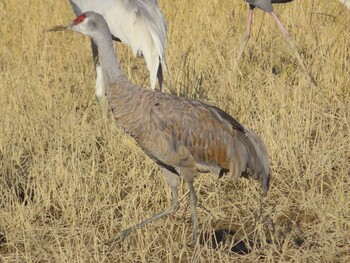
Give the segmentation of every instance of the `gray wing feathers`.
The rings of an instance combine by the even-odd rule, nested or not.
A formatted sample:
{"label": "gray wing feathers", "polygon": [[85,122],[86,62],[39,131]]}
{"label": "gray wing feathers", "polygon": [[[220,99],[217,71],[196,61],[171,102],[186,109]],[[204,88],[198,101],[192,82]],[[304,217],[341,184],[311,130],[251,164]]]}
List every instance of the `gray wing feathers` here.
{"label": "gray wing feathers", "polygon": [[[217,112],[218,115],[223,118],[227,125],[231,125],[233,129],[231,134],[225,134],[220,138],[228,145],[226,149],[226,158],[229,163],[229,167],[222,167],[224,168],[228,168],[229,172],[233,179],[237,179],[241,176],[249,176],[259,181],[265,195],[266,195],[269,187],[270,168],[268,152],[262,140],[253,132],[246,128],[231,116],[217,107],[206,105],[206,106],[211,108],[211,111]],[[224,122],[220,126],[221,127],[225,126]],[[225,135],[229,137],[225,139]]]}
{"label": "gray wing feathers", "polygon": [[[197,170],[201,172],[210,171],[220,176],[226,173],[234,179],[242,177],[251,177],[259,181],[265,195],[268,189],[270,172],[269,167],[269,159],[267,150],[261,139],[253,132],[246,128],[232,117],[220,109],[201,102],[139,88],[129,84],[127,89],[123,89],[123,93],[111,94],[110,104],[118,123],[133,136],[146,153],[159,164],[167,164],[168,168],[163,165],[163,168],[176,170],[180,174],[185,173],[189,174]],[[138,99],[136,103],[131,97],[138,93]]]}
{"label": "gray wing feathers", "polygon": [[246,129],[246,135],[239,136],[240,141],[243,145],[247,153],[243,154],[242,153],[235,155],[240,157],[245,156],[246,158],[246,171],[242,171],[242,176],[250,176],[254,179],[258,180],[260,183],[265,196],[269,188],[270,170],[270,166],[268,153],[266,147],[260,138],[252,131]]}

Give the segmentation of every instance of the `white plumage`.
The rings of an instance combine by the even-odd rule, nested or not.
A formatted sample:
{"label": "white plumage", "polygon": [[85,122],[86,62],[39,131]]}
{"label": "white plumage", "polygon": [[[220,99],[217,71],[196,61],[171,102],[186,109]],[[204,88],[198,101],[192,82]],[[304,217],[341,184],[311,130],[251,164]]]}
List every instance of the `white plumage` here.
{"label": "white plumage", "polygon": [[[142,55],[145,59],[150,75],[151,88],[155,89],[157,76],[161,91],[162,89],[163,75],[162,70],[167,71],[165,53],[165,48],[167,44],[167,34],[166,21],[158,6],[157,0],[105,0],[101,1],[91,0],[70,0],[74,12],[77,16],[87,11],[93,11],[102,15],[105,19],[113,36],[125,44],[130,46],[134,55]],[[98,62],[96,62],[96,94],[99,100],[104,94],[105,88],[101,80],[100,71]],[[93,46],[93,52],[97,54],[97,48]]]}

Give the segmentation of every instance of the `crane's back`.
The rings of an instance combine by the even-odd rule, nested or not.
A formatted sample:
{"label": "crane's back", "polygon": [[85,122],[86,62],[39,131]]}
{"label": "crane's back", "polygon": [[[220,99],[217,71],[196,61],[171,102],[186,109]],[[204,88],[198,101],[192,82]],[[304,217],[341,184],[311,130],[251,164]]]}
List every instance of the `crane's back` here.
{"label": "crane's back", "polygon": [[131,134],[142,148],[153,160],[164,168],[180,175],[186,174],[194,177],[195,172],[212,172],[220,177],[226,173],[235,180],[242,176],[251,177],[259,181],[265,194],[268,190],[270,173],[268,152],[262,140],[253,132],[246,128],[227,113],[216,107],[197,101],[140,88],[125,79],[117,84],[113,84],[111,90],[117,90],[109,95],[109,101],[116,121],[125,131]]}
{"label": "crane's back", "polygon": [[263,10],[269,13],[273,12],[273,8],[272,4],[274,4],[285,3],[290,2],[294,0],[246,0],[249,4],[253,6]]}

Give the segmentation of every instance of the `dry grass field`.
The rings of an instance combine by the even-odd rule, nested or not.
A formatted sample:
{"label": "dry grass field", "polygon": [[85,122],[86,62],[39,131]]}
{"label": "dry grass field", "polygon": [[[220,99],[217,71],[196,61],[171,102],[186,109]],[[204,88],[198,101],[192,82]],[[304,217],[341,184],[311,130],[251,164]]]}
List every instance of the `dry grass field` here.
{"label": "dry grass field", "polygon": [[[256,10],[252,34],[239,69],[235,70],[235,58],[246,23],[247,7],[243,0],[190,0],[158,1],[168,21],[169,40],[167,54],[170,79],[166,79],[166,92],[201,100],[220,107],[257,132],[264,140],[270,153],[272,173],[271,187],[267,197],[263,198],[257,182],[243,179],[235,183],[224,177],[218,180],[212,174],[200,174],[195,182],[199,203],[198,211],[202,236],[201,244],[191,245],[191,226],[187,186],[181,184],[179,191],[181,207],[177,213],[138,230],[118,245],[104,246],[101,241],[169,206],[171,199],[170,191],[157,166],[142,151],[135,142],[115,125],[111,117],[104,119],[94,94],[95,84],[89,38],[72,32],[46,33],[47,28],[71,21],[74,17],[68,1],[36,0],[32,1],[2,0],[0,6],[0,262],[286,262],[349,262],[350,250],[350,12],[337,1],[321,0],[307,0],[276,6],[275,10],[290,31],[310,73],[316,79],[317,87],[311,86],[270,16]],[[117,50],[123,69],[132,81],[149,87],[149,76],[143,58],[133,58],[130,50],[119,43]]]}

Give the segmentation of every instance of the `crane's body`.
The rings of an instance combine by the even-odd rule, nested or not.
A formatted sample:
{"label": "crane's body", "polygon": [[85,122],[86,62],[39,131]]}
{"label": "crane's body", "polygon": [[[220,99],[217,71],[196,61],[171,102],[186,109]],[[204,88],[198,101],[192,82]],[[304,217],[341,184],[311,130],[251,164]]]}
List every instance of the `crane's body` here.
{"label": "crane's body", "polygon": [[87,12],[75,19],[70,27],[73,30],[90,36],[98,48],[106,86],[106,96],[117,124],[133,137],[147,155],[155,161],[162,169],[166,180],[171,187],[173,200],[170,208],[122,232],[116,237],[107,242],[121,241],[134,230],[154,220],[174,212],[179,208],[177,189],[180,176],[188,184],[190,191],[190,199],[193,227],[193,239],[197,238],[197,217],[196,206],[197,200],[193,185],[194,176],[198,172],[212,172],[220,177],[225,174],[229,174],[232,178],[237,179],[242,176],[254,178],[260,182],[264,194],[268,192],[270,174],[269,159],[265,145],[259,137],[221,109],[202,102],[142,88],[132,83],[125,77],[115,56],[107,25],[103,17],[93,12]]}
{"label": "crane's body", "polygon": [[250,5],[258,8],[266,12],[270,13],[274,11],[273,9],[273,5],[271,4],[285,3],[293,1],[294,0],[246,0]]}
{"label": "crane's body", "polygon": [[238,179],[242,173],[246,173],[247,167],[254,179],[259,179],[262,174],[268,174],[268,162],[254,162],[247,157],[266,152],[265,147],[258,148],[263,144],[257,136],[225,112],[218,108],[201,102],[158,92],[153,92],[134,85],[124,78],[112,85],[107,92],[107,98],[117,123],[134,138],[148,156],[163,168],[174,174],[174,179],[180,177],[186,177],[186,181],[193,181],[196,172],[211,172],[220,177],[227,173],[232,177]]}
{"label": "crane's body", "polygon": [[314,80],[309,73],[296,47],[290,34],[286,28],[282,23],[275,13],[273,8],[273,4],[276,4],[292,2],[294,0],[246,0],[247,3],[249,3],[249,11],[248,15],[246,31],[243,36],[241,42],[239,50],[237,56],[236,61],[237,65],[238,65],[242,57],[245,48],[248,41],[250,37],[251,32],[251,28],[253,17],[253,11],[256,7],[270,14],[281,31],[284,38],[290,47],[294,52],[294,54],[298,61],[300,66],[304,71],[309,82],[315,87],[316,84]]}
{"label": "crane's body", "polygon": [[[118,40],[131,47],[134,55],[142,55],[146,62],[150,75],[151,88],[155,89],[157,77],[160,90],[162,90],[163,80],[163,70],[167,72],[165,53],[167,41],[167,31],[165,18],[158,6],[157,0],[105,0],[101,1],[91,0],[70,0],[74,13],[78,16],[87,11],[93,11],[102,15],[105,19],[110,29],[113,39]],[[92,43],[93,53],[96,71],[96,95],[99,100],[105,95],[105,88],[103,82],[101,69],[97,58],[98,54],[97,47]]]}

